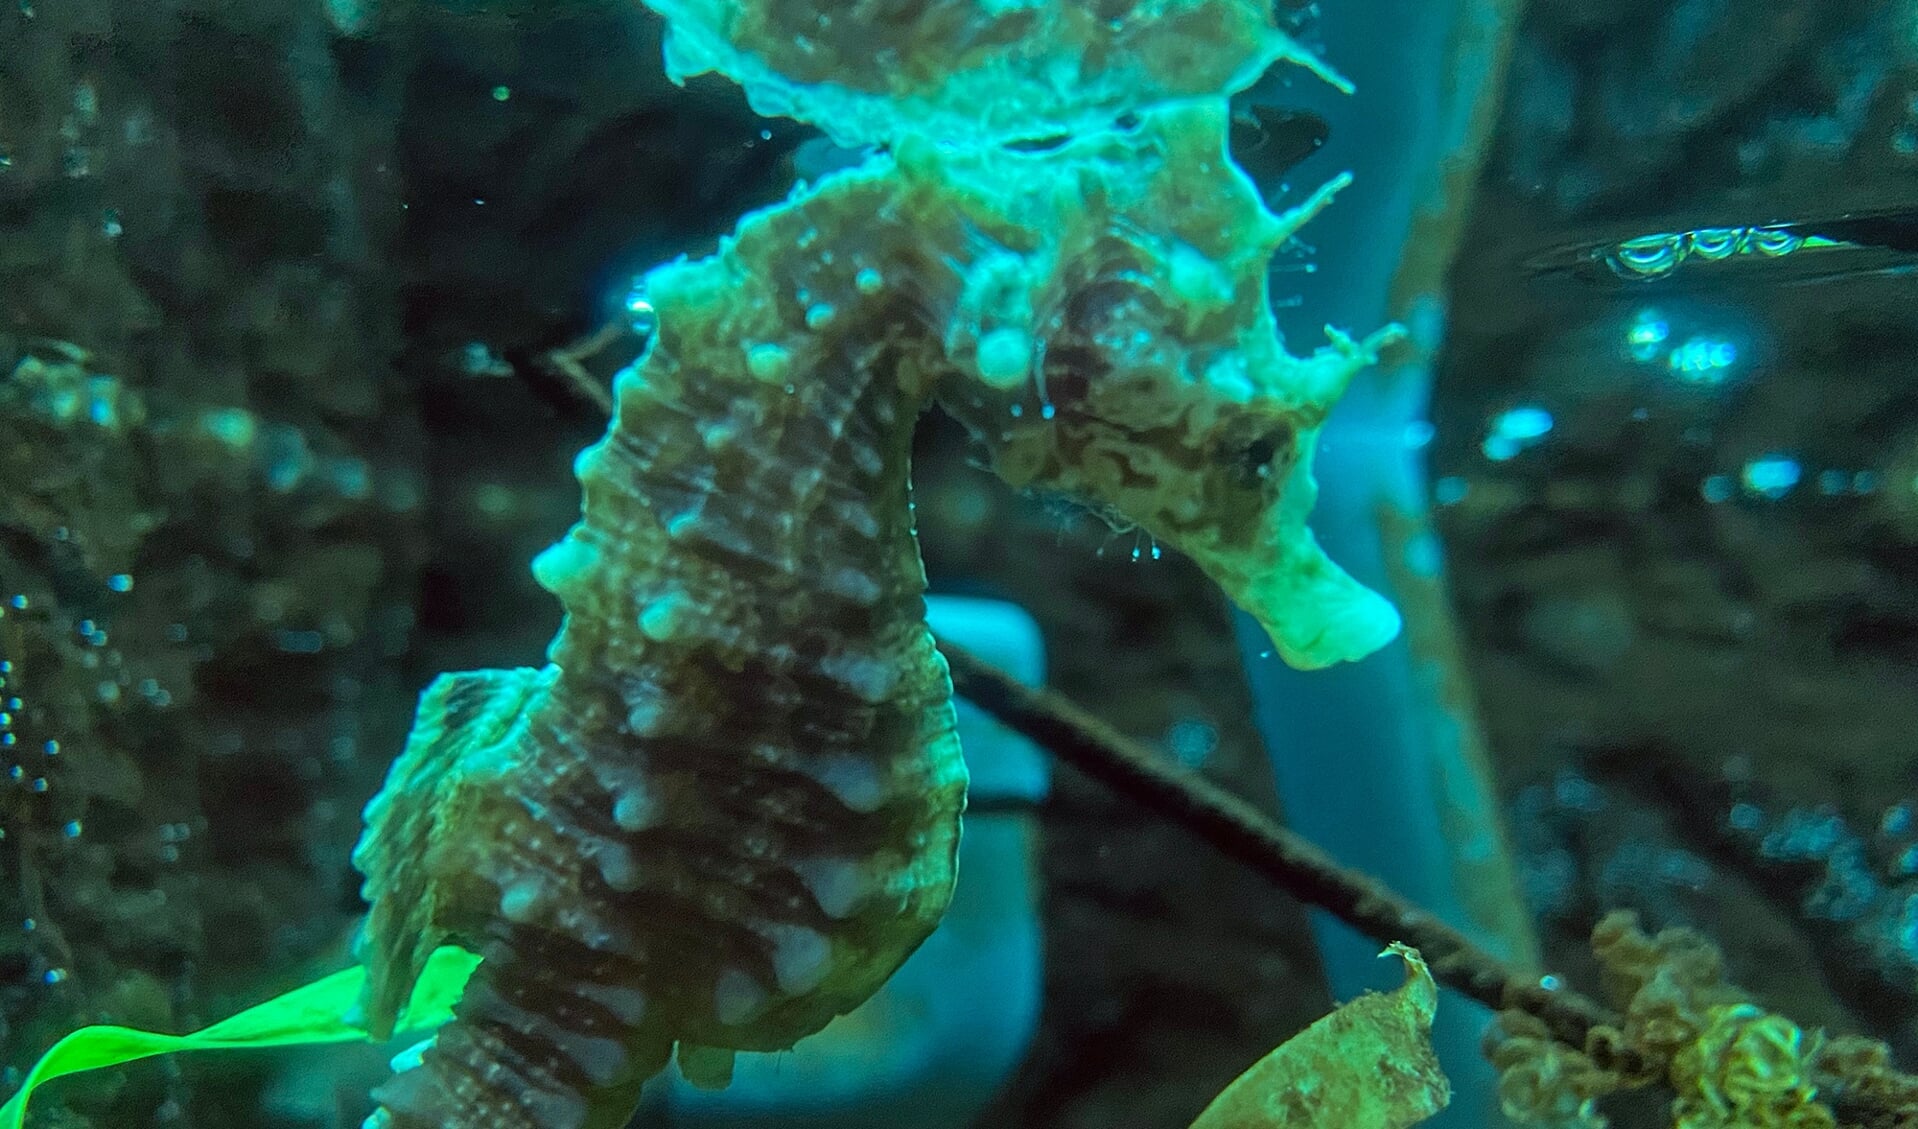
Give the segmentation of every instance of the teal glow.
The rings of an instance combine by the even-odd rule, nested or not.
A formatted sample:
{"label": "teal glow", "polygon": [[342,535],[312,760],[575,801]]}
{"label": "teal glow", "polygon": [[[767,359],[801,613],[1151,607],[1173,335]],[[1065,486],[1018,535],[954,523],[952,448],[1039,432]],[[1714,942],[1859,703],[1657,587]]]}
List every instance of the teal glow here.
{"label": "teal glow", "polygon": [[1746,464],[1741,473],[1741,481],[1748,492],[1762,495],[1772,499],[1782,498],[1798,485],[1802,477],[1802,467],[1797,460],[1787,455],[1771,454],[1754,459]]}
{"label": "teal glow", "polygon": [[1627,348],[1633,359],[1642,363],[1651,361],[1657,357],[1661,348],[1670,337],[1670,324],[1659,310],[1648,307],[1639,311],[1627,331]]}
{"label": "teal glow", "polygon": [[1731,368],[1738,362],[1739,350],[1731,340],[1700,335],[1690,338],[1672,351],[1667,361],[1669,370],[1683,382],[1704,385],[1719,385],[1729,379]]}
{"label": "teal glow", "polygon": [[1491,461],[1507,461],[1538,442],[1553,429],[1555,422],[1550,412],[1536,405],[1522,405],[1508,410],[1495,417],[1482,446],[1482,451]]}

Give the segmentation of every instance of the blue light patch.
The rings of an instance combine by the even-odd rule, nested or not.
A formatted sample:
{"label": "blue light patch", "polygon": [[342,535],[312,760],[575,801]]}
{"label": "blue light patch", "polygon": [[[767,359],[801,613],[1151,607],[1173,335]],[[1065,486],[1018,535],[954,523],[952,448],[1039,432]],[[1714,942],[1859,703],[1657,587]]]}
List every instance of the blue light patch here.
{"label": "blue light patch", "polygon": [[648,295],[644,277],[642,276],[635,280],[624,301],[624,308],[632,332],[639,336],[650,337],[658,328],[658,314]]}
{"label": "blue light patch", "polygon": [[1627,330],[1626,339],[1628,352],[1633,359],[1646,364],[1656,359],[1671,333],[1670,324],[1660,311],[1654,308],[1647,307],[1638,311]]}
{"label": "blue light patch", "polygon": [[1677,378],[1686,383],[1715,386],[1724,383],[1731,375],[1729,371],[1736,363],[1740,353],[1734,343],[1726,339],[1701,335],[1690,338],[1673,350],[1667,360],[1668,367]]}
{"label": "blue light patch", "polygon": [[1740,474],[1745,491],[1774,499],[1782,498],[1798,485],[1802,477],[1802,468],[1797,460],[1785,455],[1771,454],[1754,459],[1746,464]]}
{"label": "blue light patch", "polygon": [[1555,422],[1550,412],[1536,405],[1523,405],[1508,410],[1493,418],[1488,434],[1482,444],[1482,451],[1491,461],[1506,461],[1535,444],[1553,429]]}

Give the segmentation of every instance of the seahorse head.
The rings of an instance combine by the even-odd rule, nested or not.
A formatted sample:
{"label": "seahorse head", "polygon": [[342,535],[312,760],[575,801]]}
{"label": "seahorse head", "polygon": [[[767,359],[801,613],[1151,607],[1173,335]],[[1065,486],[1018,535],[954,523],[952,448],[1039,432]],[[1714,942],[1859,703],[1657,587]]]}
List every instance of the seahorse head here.
{"label": "seahorse head", "polygon": [[1360,343],[1333,331],[1330,345],[1302,358],[1285,351],[1271,313],[1267,279],[1271,255],[1344,184],[1337,180],[1288,213],[1274,214],[1228,155],[1226,103],[1218,99],[1146,109],[1103,129],[1039,145],[958,148],[909,140],[896,148],[902,177],[940,183],[939,207],[958,211],[959,250],[947,256],[956,277],[942,332],[954,374],[939,390],[943,402],[984,440],[997,471],[1015,486],[1060,491],[1081,497],[1191,557],[1267,628],[1285,661],[1306,669],[1359,658],[1393,638],[1400,621],[1390,605],[1325,559],[1305,523],[1317,492],[1310,470],[1319,427],[1348,382],[1396,332],[1388,330]]}
{"label": "seahorse head", "polygon": [[[1330,346],[1302,359],[1284,350],[1270,311],[1267,278],[1271,257],[1343,181],[1276,215],[1227,152],[1228,95],[1280,61],[1301,64],[1339,86],[1344,84],[1275,28],[1265,0],[867,0],[812,3],[796,28],[792,9],[706,0],[647,0],[668,18],[667,64],[676,77],[716,69],[742,84],[759,110],[814,122],[844,144],[882,146],[882,155],[844,176],[886,183],[886,204],[833,224],[832,245],[875,266],[868,275],[934,336],[940,399],[987,443],[999,472],[1016,486],[1054,489],[1082,497],[1191,556],[1269,630],[1282,657],[1299,668],[1363,657],[1397,633],[1397,613],[1324,558],[1304,523],[1316,493],[1310,473],[1316,433],[1332,403],[1390,334],[1357,342],[1335,333]],[[835,194],[823,182],[816,212]]]}

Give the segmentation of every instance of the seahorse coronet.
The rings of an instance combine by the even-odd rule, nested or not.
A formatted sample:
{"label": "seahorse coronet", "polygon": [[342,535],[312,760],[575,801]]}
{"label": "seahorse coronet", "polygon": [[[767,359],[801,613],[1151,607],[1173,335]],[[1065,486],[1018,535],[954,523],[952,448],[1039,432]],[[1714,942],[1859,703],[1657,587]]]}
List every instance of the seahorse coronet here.
{"label": "seahorse coronet", "polygon": [[886,141],[885,149],[743,218],[712,256],[661,265],[644,280],[659,323],[645,354],[615,380],[613,422],[577,460],[582,520],[532,568],[566,613],[543,668],[446,675],[431,686],[355,854],[371,909],[362,937],[368,1025],[385,1034],[432,947],[451,937],[485,956],[452,1022],[378,1094],[374,1124],[403,1129],[611,1129],[625,1122],[641,1086],[677,1050],[689,1078],[723,1083],[734,1051],[783,1049],[869,997],[936,925],[951,897],[965,785],[946,668],[926,627],[908,467],[914,420],[935,399],[971,427],[1009,483],[1080,495],[1185,552],[1267,627],[1284,659],[1304,668],[1360,657],[1396,631],[1396,614],[1325,559],[1307,529],[1315,435],[1334,399],[1386,339],[1343,337],[1303,359],[1281,347],[1267,293],[1268,258],[1337,188],[1275,216],[1226,153],[1226,95],[1273,61],[1302,57],[1256,0],[846,0],[833,4],[650,0],[669,19],[675,68],[721,67],[783,112],[852,114],[851,138]]}

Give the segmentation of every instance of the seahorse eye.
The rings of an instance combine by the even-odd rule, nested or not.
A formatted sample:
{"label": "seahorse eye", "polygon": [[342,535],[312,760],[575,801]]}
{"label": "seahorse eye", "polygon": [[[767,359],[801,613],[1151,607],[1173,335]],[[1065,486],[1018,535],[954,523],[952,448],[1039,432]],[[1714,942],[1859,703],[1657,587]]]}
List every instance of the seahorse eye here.
{"label": "seahorse eye", "polygon": [[1292,437],[1289,429],[1277,428],[1261,434],[1239,449],[1233,459],[1237,480],[1246,487],[1257,487],[1275,475],[1275,461],[1290,448]]}

